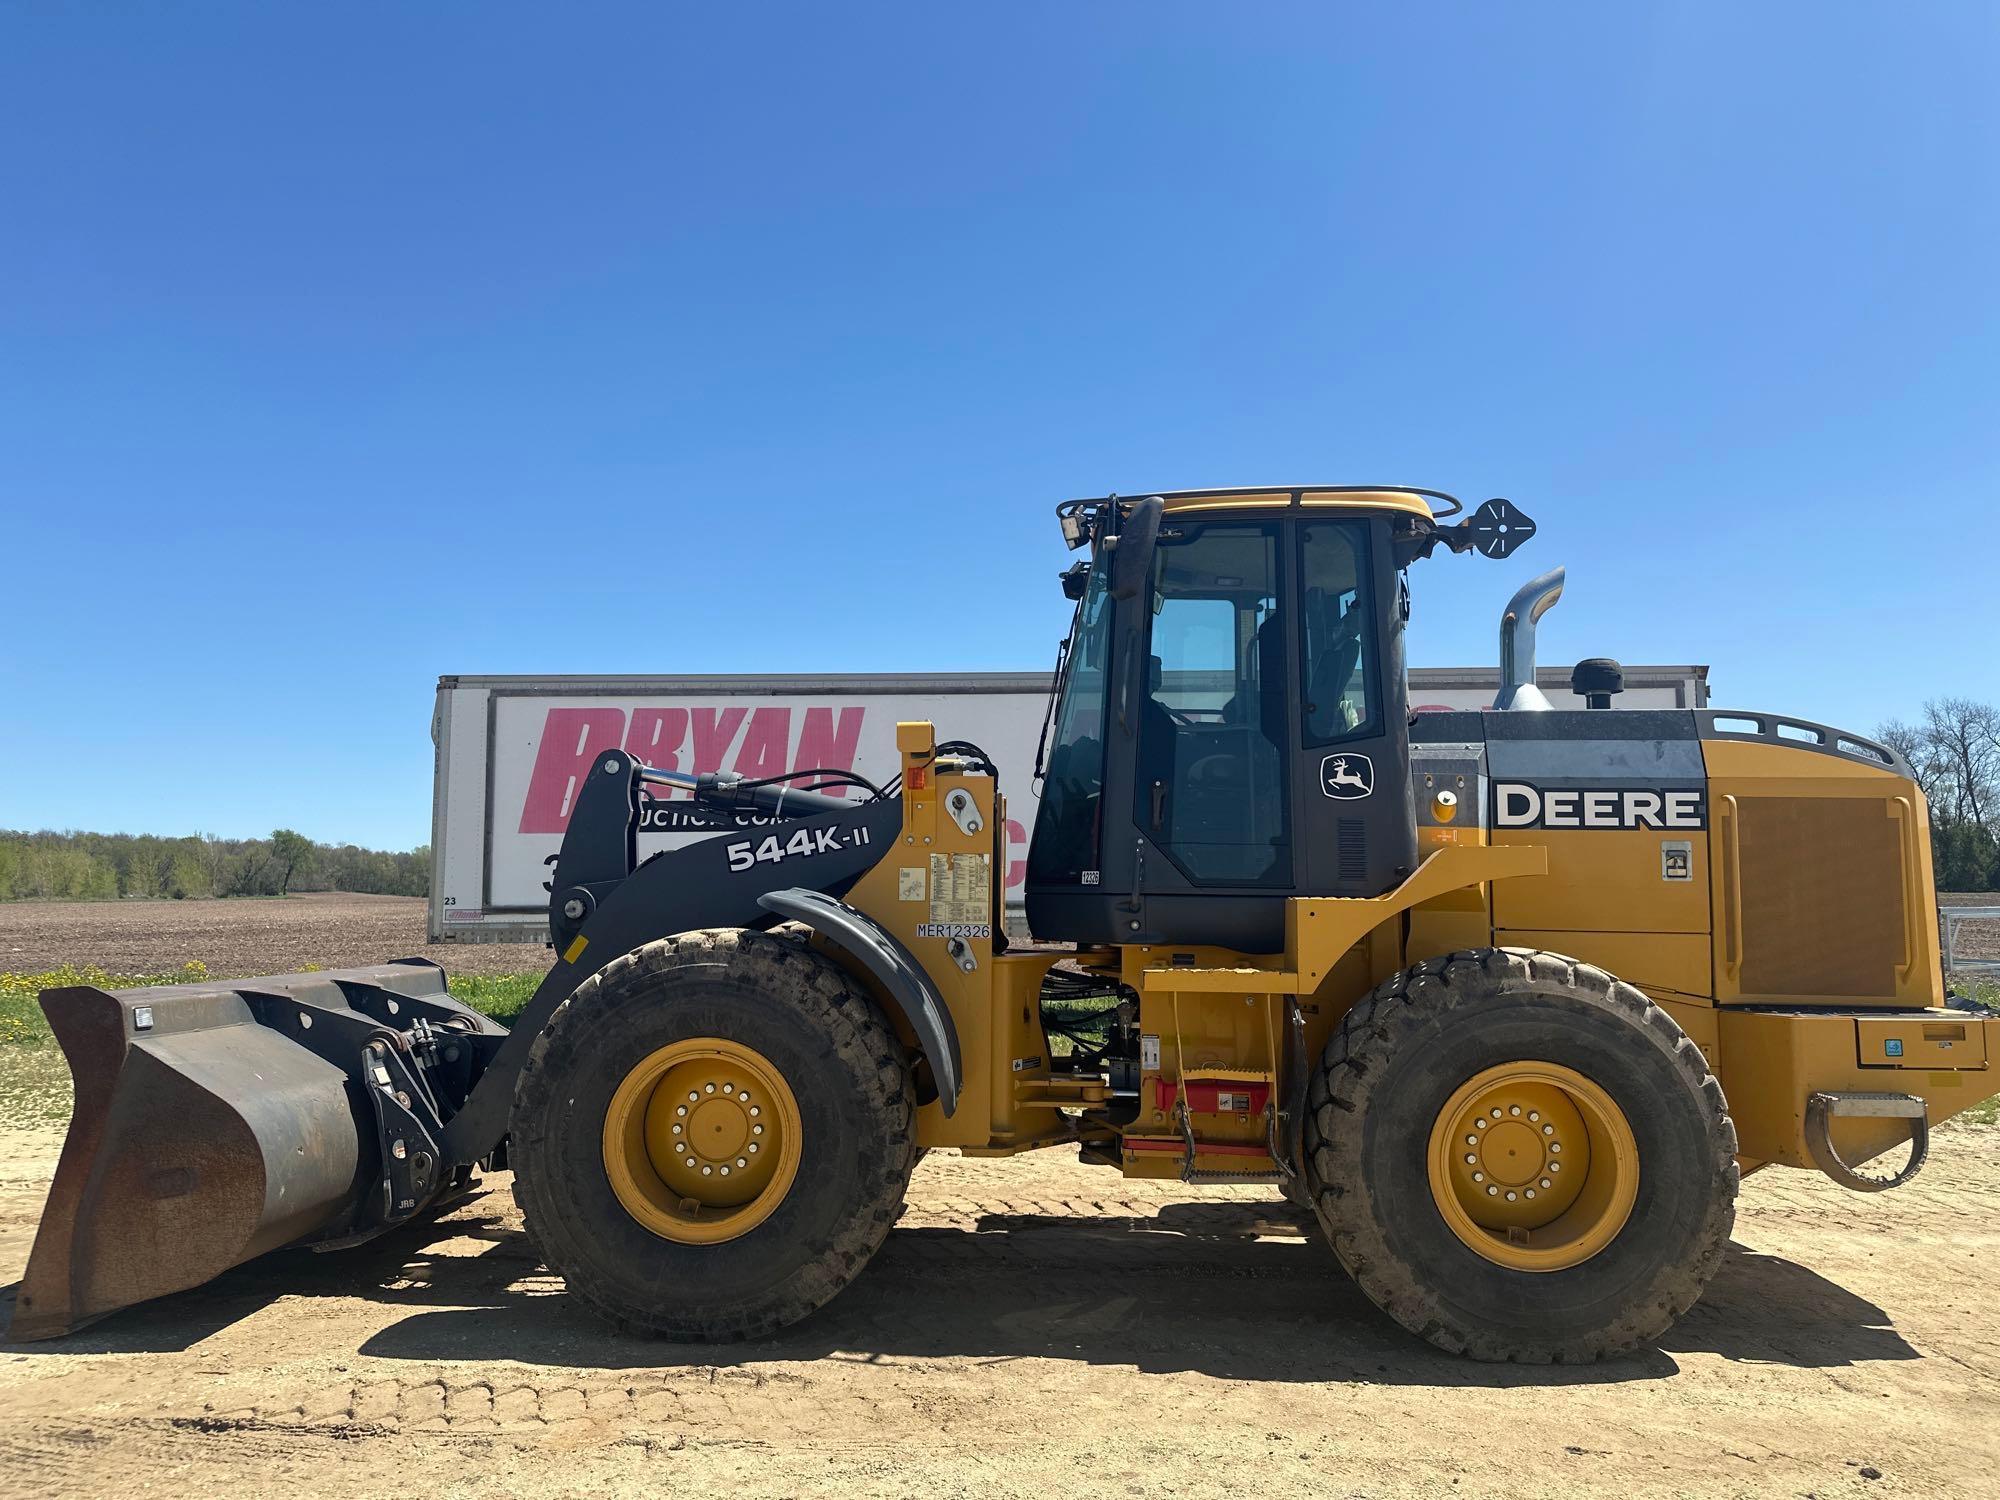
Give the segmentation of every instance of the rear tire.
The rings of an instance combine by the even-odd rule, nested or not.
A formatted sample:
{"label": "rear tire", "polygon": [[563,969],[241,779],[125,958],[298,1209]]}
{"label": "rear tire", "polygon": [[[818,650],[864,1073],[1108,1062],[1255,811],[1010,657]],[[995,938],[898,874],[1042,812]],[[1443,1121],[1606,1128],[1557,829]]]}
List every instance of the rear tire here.
{"label": "rear tire", "polygon": [[[876,1003],[838,965],[783,937],[743,930],[709,930],[658,940],[620,958],[577,988],[538,1036],[516,1088],[509,1152],[517,1202],[543,1258],[584,1304],[627,1331],[685,1339],[728,1340],[768,1334],[810,1314],[849,1284],[878,1249],[900,1210],[914,1160],[914,1088],[902,1049]],[[682,1083],[706,1066],[702,1058],[740,1058],[745,1069],[745,1130],[753,1088],[764,1098],[759,1139],[788,1157],[746,1205],[687,1207],[721,1184],[715,1177],[683,1178],[678,1157],[660,1157],[658,1120],[675,1118],[644,1097],[669,1065]],[[619,1120],[632,1122],[629,1158],[614,1146]],[[657,1205],[636,1196],[640,1177]]]}
{"label": "rear tire", "polygon": [[[1586,1362],[1632,1350],[1654,1340],[1696,1301],[1728,1244],[1737,1189],[1736,1136],[1721,1090],[1698,1048],[1663,1010],[1630,984],[1562,956],[1519,949],[1484,949],[1428,961],[1393,977],[1356,1005],[1336,1033],[1312,1082],[1306,1135],[1319,1219],[1339,1258],[1370,1298],[1405,1327],[1441,1348],[1484,1360]],[[1568,1157],[1544,1155],[1545,1141],[1570,1141]],[[1554,1199],[1565,1216],[1545,1218]]]}

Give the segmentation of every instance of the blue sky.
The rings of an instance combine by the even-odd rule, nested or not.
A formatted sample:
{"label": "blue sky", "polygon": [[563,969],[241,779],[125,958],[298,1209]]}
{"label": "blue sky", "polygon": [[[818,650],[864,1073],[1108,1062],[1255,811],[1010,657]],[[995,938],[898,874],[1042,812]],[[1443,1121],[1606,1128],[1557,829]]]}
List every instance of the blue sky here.
{"label": "blue sky", "polygon": [[1490,662],[1497,609],[1518,582],[1560,561],[1572,582],[1542,631],[1542,658],[1712,663],[1718,698],[1867,728],[1945,691],[2000,699],[1993,575],[2000,544],[2000,12],[1986,4],[1360,7],[1138,4],[997,6],[11,6],[0,22],[0,547],[11,604],[0,632],[0,825],[249,834],[287,823],[319,837],[405,847],[428,838],[432,690],[439,672],[638,672],[1041,668],[1065,619],[1051,506],[1069,496],[1212,484],[1393,481],[1516,499],[1543,529],[1512,561],[1436,560],[1416,574],[1415,663]]}

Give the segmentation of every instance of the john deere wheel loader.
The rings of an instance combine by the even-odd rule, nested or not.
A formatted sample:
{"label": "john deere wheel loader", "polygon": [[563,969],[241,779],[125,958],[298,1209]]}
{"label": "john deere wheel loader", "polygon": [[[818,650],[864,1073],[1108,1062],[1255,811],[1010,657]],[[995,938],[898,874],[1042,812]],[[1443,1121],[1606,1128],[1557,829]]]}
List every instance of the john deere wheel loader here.
{"label": "john deere wheel loader", "polygon": [[[1726,1245],[1741,1171],[1813,1167],[1861,1191],[1898,1185],[1922,1167],[1930,1124],[1994,1093],[2000,1021],[1944,1005],[1924,800],[1897,754],[1856,735],[1763,713],[1615,710],[1616,663],[1583,662],[1574,681],[1592,708],[1553,711],[1533,684],[1534,623],[1561,588],[1557,571],[1517,594],[1503,624],[1503,695],[1494,712],[1409,716],[1402,649],[1409,566],[1441,547],[1504,558],[1535,529],[1505,501],[1446,526],[1464,507],[1429,490],[1200,491],[1060,506],[1076,614],[1056,679],[1025,892],[1035,947],[1010,946],[1002,925],[1003,811],[986,754],[918,722],[899,725],[900,772],[882,786],[844,771],[758,782],[644,766],[615,744],[597,751],[549,882],[553,966],[511,1032],[455,1002],[427,962],[120,993],[69,987],[42,997],[76,1079],[76,1110],[12,1323],[15,1338],[46,1338],[282,1245],[351,1246],[451,1202],[480,1168],[511,1167],[529,1234],[577,1298],[626,1329],[701,1340],[761,1335],[811,1313],[860,1273],[889,1230],[924,1147],[999,1157],[1062,1144],[1128,1177],[1271,1185],[1314,1212],[1334,1253],[1385,1312],[1433,1344],[1484,1359],[1589,1360],[1652,1341],[1695,1301]],[[635,836],[647,797],[691,798],[724,826],[713,837],[640,861]],[[1104,997],[1103,1025],[1055,1051],[1043,1015],[1082,992]],[[1900,1170],[1859,1166],[1908,1143]]]}

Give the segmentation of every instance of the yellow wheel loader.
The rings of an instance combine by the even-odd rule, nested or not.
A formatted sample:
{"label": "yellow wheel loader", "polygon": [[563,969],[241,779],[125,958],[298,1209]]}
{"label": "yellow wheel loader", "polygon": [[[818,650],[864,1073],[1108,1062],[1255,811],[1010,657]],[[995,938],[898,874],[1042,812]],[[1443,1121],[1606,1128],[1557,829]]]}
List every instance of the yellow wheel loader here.
{"label": "yellow wheel loader", "polygon": [[[551,970],[510,1032],[457,1003],[427,962],[159,989],[54,989],[42,1001],[75,1075],[76,1110],[11,1326],[14,1338],[48,1338],[281,1245],[350,1246],[450,1204],[483,1169],[510,1168],[529,1235],[576,1298],[628,1330],[702,1340],[762,1335],[812,1313],[861,1272],[888,1232],[925,1147],[996,1157],[1060,1146],[1132,1178],[1267,1185],[1309,1210],[1368,1297],[1419,1337],[1480,1359],[1589,1361],[1653,1341],[1696,1300],[1727,1244],[1741,1172],[1810,1167],[1864,1192],[1898,1185],[1922,1167],[1931,1124],[1994,1093],[1999,1021],[1947,997],[1940,967],[1925,804],[1901,758],[1861,736],[1765,713],[1617,710],[1617,664],[1586,660],[1572,680],[1590,707],[1556,711],[1534,686],[1534,626],[1561,589],[1559,570],[1522,589],[1502,619],[1502,695],[1491,712],[1409,715],[1402,653],[1410,566],[1439,549],[1506,557],[1535,526],[1504,500],[1465,508],[1431,490],[1305,488],[1101,498],[1059,506],[1075,614],[1052,692],[1025,883],[1027,935],[1003,928],[1004,812],[986,753],[907,722],[892,779],[816,770],[763,781],[650,767],[609,749],[580,782],[550,884]],[[635,836],[649,798],[692,803],[714,834],[641,861]]]}

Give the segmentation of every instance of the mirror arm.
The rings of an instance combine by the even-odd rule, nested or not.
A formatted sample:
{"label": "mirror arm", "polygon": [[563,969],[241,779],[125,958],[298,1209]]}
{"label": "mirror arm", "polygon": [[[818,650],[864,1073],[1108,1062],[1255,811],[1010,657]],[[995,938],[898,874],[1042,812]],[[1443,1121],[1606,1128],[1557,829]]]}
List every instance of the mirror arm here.
{"label": "mirror arm", "polygon": [[1504,498],[1486,500],[1471,516],[1452,527],[1427,526],[1420,520],[1410,522],[1411,530],[1394,538],[1394,557],[1399,568],[1421,558],[1428,558],[1440,542],[1456,555],[1472,551],[1497,560],[1504,559],[1536,533],[1536,523]]}

